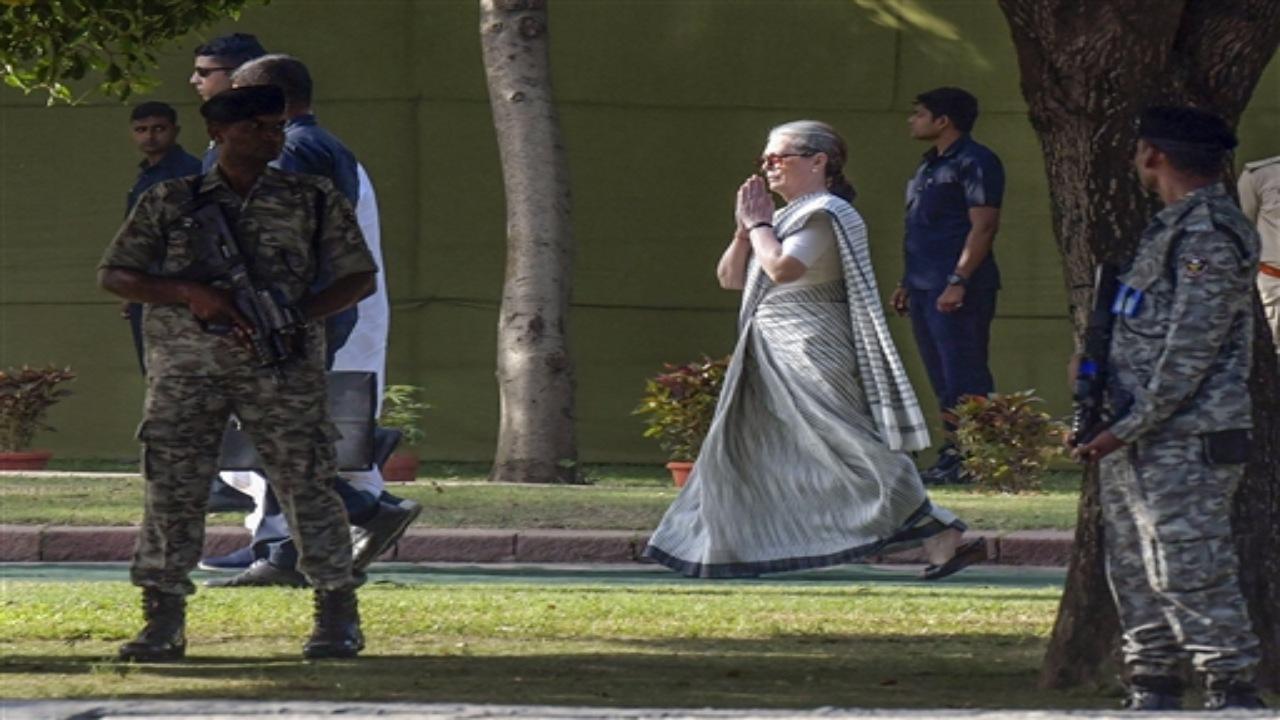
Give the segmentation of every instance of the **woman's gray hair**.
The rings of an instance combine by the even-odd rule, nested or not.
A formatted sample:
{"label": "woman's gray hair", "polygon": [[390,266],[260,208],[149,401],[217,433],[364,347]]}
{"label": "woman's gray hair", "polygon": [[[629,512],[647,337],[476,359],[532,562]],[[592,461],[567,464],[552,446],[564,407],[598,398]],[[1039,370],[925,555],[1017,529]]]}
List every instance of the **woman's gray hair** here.
{"label": "woman's gray hair", "polygon": [[856,191],[844,175],[844,170],[848,156],[846,143],[836,130],[827,123],[811,120],[798,120],[779,125],[771,129],[769,137],[786,137],[792,139],[797,151],[815,153],[821,152],[828,157],[825,171],[828,189],[834,194],[850,202],[856,197]]}

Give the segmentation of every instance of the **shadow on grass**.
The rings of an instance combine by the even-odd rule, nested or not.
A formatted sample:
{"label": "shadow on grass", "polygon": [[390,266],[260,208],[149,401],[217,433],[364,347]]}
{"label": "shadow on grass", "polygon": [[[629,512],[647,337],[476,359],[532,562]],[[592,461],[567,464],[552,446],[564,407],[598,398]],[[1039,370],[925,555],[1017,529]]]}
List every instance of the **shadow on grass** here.
{"label": "shadow on grass", "polygon": [[74,648],[75,656],[8,655],[0,663],[6,696],[103,697],[163,699],[195,697],[288,700],[361,700],[652,707],[735,707],[798,708],[822,706],[861,707],[1114,707],[1114,689],[1054,692],[1035,689],[1036,672],[1043,649],[1042,639],[1008,635],[971,635],[943,637],[818,635],[745,640],[613,641],[598,651],[569,648],[551,650],[531,641],[528,655],[484,655],[462,643],[434,644],[417,655],[414,645],[392,654],[379,654],[376,645],[360,660],[308,662],[287,654],[253,657],[202,654],[197,646],[184,664],[127,665]]}

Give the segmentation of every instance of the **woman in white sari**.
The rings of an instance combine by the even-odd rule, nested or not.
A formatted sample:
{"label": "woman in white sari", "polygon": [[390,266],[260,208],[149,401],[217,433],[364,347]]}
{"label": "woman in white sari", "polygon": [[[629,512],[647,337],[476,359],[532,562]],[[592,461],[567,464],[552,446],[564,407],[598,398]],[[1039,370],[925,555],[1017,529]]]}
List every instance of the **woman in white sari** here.
{"label": "woman in white sari", "polygon": [[[752,176],[738,190],[735,235],[716,269],[722,287],[744,291],[737,343],[710,431],[686,485],[651,538],[644,555],[686,575],[713,578],[736,577],[838,564],[923,544],[929,559],[924,579],[942,578],[987,557],[983,539],[961,545],[965,525],[947,510],[931,504],[908,452],[929,446],[923,415],[887,329],[870,263],[865,225],[850,203],[855,193],[843,174],[847,146],[830,125],[801,120],[772,129],[760,164],[765,177]],[[770,191],[787,203],[775,211]]]}

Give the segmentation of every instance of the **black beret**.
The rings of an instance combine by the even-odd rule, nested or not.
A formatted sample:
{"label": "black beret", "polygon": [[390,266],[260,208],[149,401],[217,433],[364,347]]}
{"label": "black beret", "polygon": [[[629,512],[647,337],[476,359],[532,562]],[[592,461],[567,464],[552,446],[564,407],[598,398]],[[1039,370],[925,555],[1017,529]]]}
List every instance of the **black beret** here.
{"label": "black beret", "polygon": [[1149,108],[1143,112],[1139,121],[1138,136],[1158,145],[1162,142],[1219,150],[1229,150],[1235,148],[1238,142],[1234,134],[1225,121],[1216,115],[1199,109],[1187,107],[1158,106]]}
{"label": "black beret", "polygon": [[261,115],[273,115],[282,113],[285,108],[285,97],[283,91],[276,85],[262,85],[228,89],[217,94],[201,105],[200,112],[207,122],[230,123],[251,119]]}

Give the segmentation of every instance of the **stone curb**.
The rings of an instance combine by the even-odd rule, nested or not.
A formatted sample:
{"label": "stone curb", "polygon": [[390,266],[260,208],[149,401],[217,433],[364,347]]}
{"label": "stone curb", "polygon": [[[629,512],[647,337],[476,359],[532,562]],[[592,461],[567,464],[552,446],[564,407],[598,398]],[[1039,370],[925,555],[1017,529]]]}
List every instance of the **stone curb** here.
{"label": "stone curb", "polygon": [[[527,563],[614,563],[639,561],[648,533],[625,531],[570,530],[440,529],[412,529],[382,559],[402,562]],[[131,560],[137,527],[82,527],[47,525],[0,525],[0,562],[118,562]],[[986,537],[990,556],[986,564],[1021,566],[1066,566],[1070,560],[1073,532],[1050,530],[1017,531],[1001,534],[994,531],[974,530],[969,535]],[[250,539],[246,530],[235,527],[209,527],[206,532],[205,556],[226,554],[246,543]],[[868,557],[869,562],[922,564],[925,558],[919,549],[906,552]]]}

